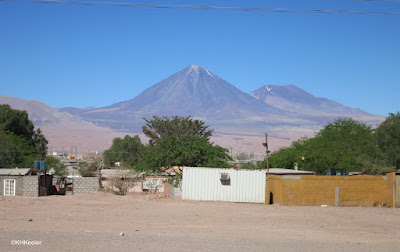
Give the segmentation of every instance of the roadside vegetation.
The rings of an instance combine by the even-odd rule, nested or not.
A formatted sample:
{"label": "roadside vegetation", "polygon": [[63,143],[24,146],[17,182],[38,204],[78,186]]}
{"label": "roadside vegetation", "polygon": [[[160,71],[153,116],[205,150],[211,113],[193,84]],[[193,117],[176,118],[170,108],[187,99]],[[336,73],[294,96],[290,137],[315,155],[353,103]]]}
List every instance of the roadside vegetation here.
{"label": "roadside vegetation", "polygon": [[138,136],[131,137],[126,135],[123,139],[115,138],[111,147],[104,152],[104,163],[109,166],[114,166],[116,162],[120,162],[120,165],[142,171],[155,172],[163,168],[169,168],[174,166],[215,167],[230,167],[229,161],[233,159],[228,155],[228,150],[210,142],[212,131],[208,129],[204,122],[188,117],[183,117],[175,116],[171,118],[154,116],[153,119],[145,119],[147,124],[142,128],[144,133],[149,139],[149,144],[143,144]]}
{"label": "roadside vegetation", "polygon": [[[271,154],[269,159],[270,167],[288,168],[293,169],[295,163],[299,164],[299,169],[313,171],[317,174],[325,174],[328,168],[344,168],[350,171],[362,172],[366,174],[382,174],[388,171],[400,169],[400,113],[389,115],[386,120],[375,129],[368,125],[350,118],[342,118],[329,123],[312,137],[305,137],[293,142],[290,147],[283,148]],[[124,165],[140,171],[156,171],[174,166],[215,167],[223,168],[233,166],[228,162],[234,160],[229,155],[227,149],[212,144],[209,139],[212,135],[212,131],[202,121],[194,120],[189,117],[180,117],[176,116],[171,118],[165,117],[155,117],[149,120],[145,118],[147,125],[143,127],[143,131],[150,139],[147,145],[140,142],[139,136],[131,137],[127,136],[123,139],[119,138],[114,139],[113,147],[104,152],[105,163],[112,166],[117,161],[123,162]],[[235,157],[239,168],[248,169],[266,169],[266,161],[253,162],[253,154],[239,153]]]}
{"label": "roadside vegetation", "polygon": [[[290,147],[280,149],[272,154],[269,159],[270,167],[293,168],[295,162],[299,165],[299,169],[304,170],[314,171],[318,174],[325,174],[327,168],[345,168],[351,171],[362,172],[368,174],[382,174],[388,171],[396,170],[400,169],[400,112],[393,114],[389,114],[386,120],[375,129],[370,126],[350,118],[340,119],[328,124],[311,138],[303,138],[293,142]],[[266,163],[262,162],[260,166],[266,168]]]}

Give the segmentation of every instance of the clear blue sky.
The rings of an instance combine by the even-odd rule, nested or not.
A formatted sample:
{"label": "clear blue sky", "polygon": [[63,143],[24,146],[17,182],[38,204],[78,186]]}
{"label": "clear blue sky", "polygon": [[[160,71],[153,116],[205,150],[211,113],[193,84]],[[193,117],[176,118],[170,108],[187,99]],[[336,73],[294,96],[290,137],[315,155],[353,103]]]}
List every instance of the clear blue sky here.
{"label": "clear blue sky", "polygon": [[[152,85],[191,64],[202,65],[248,94],[265,84],[282,85],[293,84],[317,96],[333,99],[345,105],[360,108],[369,112],[383,115],[400,110],[400,15],[372,15],[252,12],[235,12],[231,11],[134,8],[124,7],[26,3],[0,1],[0,94],[28,99],[40,100],[54,107],[72,106],[76,107],[103,106],[133,98]],[[400,2],[336,0],[272,1],[261,0],[231,1],[133,0],[128,2],[178,5],[183,4],[272,8],[328,9],[346,10],[400,11]]]}

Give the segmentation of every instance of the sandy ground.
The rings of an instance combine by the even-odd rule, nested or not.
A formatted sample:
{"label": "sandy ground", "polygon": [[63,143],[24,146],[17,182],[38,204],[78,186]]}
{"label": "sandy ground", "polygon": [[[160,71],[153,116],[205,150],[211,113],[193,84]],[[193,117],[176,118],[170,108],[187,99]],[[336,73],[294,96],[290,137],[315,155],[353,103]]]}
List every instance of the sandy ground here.
{"label": "sandy ground", "polygon": [[[400,209],[356,207],[294,207],[271,205],[218,202],[208,202],[186,201],[176,198],[163,198],[153,195],[137,195],[119,196],[103,193],[68,196],[54,196],[37,198],[21,197],[0,197],[0,251],[400,251]],[[15,240],[20,242],[25,241],[33,242],[40,245],[11,245]]]}

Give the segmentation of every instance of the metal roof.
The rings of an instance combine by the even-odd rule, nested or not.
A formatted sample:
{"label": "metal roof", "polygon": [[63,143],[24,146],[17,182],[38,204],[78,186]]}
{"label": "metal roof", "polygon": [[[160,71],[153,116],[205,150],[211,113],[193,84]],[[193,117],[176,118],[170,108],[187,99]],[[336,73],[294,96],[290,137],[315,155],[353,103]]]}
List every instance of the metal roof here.
{"label": "metal roof", "polygon": [[0,171],[0,175],[16,176],[21,176],[28,175],[28,174],[31,170],[31,168],[1,168]]}
{"label": "metal roof", "polygon": [[[292,169],[280,168],[271,168],[270,167],[269,172],[271,175],[315,175],[315,172],[313,171],[296,170]],[[229,169],[233,169],[239,171],[239,170],[250,171],[262,171],[266,173],[267,173],[267,169],[248,169],[228,168],[219,168],[201,167],[189,167],[192,168],[198,168],[217,169],[224,169],[228,170]]]}
{"label": "metal roof", "polygon": [[135,172],[130,170],[116,169],[102,169],[100,172],[102,177],[105,178],[120,177],[120,178],[124,177],[129,178],[138,178],[142,177],[145,173],[144,172],[138,173]]}
{"label": "metal roof", "polygon": [[270,168],[269,171],[270,174],[273,175],[315,175],[315,172],[311,171],[296,170],[292,169],[276,168]]}

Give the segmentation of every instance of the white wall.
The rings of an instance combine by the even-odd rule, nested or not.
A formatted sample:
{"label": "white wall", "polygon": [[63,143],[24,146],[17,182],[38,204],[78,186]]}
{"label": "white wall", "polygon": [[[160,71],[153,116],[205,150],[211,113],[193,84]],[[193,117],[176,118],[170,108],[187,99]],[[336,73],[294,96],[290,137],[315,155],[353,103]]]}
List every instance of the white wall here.
{"label": "white wall", "polygon": [[[259,170],[246,170],[230,169],[210,168],[188,167],[184,167],[183,171],[182,186],[182,199],[189,200],[216,201],[242,202],[261,203],[265,203],[265,197],[266,175],[265,171]],[[220,173],[229,173],[230,177],[229,184],[220,180]]]}

